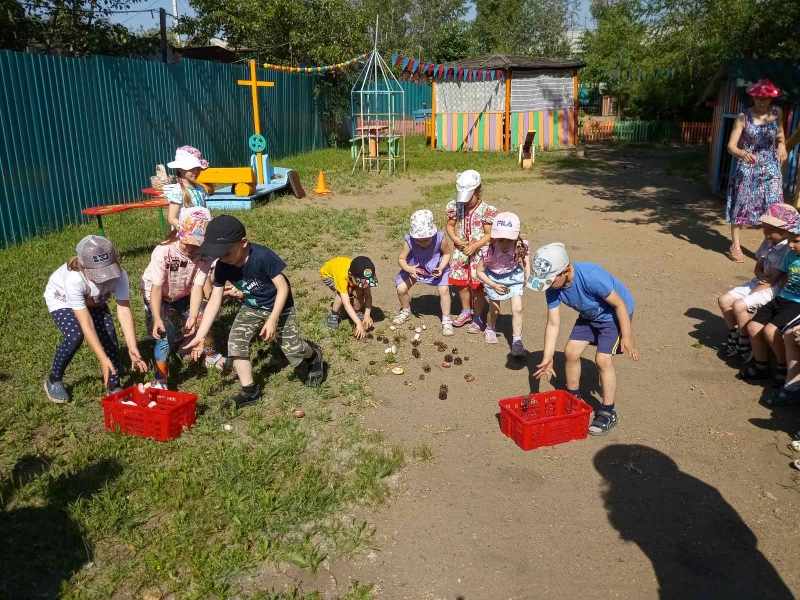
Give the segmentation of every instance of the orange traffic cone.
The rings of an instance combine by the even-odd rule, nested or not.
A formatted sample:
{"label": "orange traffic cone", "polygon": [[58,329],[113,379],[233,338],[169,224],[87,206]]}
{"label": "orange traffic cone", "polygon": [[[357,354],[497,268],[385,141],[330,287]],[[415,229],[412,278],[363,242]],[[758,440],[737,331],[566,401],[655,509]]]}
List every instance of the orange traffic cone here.
{"label": "orange traffic cone", "polygon": [[331,193],[331,190],[327,187],[324,170],[323,172],[322,169],[319,173],[314,193],[320,195],[326,195]]}

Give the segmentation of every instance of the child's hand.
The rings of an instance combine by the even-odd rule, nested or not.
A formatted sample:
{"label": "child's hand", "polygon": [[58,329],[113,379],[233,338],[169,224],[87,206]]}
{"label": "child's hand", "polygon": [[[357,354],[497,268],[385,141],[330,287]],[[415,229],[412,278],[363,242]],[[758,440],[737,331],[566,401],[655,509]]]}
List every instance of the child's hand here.
{"label": "child's hand", "polygon": [[363,321],[356,324],[354,331],[354,337],[359,340],[363,339],[366,335],[366,331],[364,326]]}
{"label": "child's hand", "polygon": [[491,286],[497,293],[503,295],[507,293],[508,293],[508,288],[505,286],[500,284],[494,283],[492,283]]}
{"label": "child's hand", "polygon": [[204,347],[204,339],[196,336],[181,348],[186,351],[190,351],[190,355],[193,360],[198,360],[203,351]]}
{"label": "child's hand", "polygon": [[442,268],[438,267],[436,267],[432,272],[431,270],[431,274],[434,278],[438,278],[441,276],[442,272]]}
{"label": "child's hand", "polygon": [[277,320],[270,317],[265,323],[260,332],[260,336],[264,341],[270,342],[274,340],[277,332]]}
{"label": "child's hand", "polygon": [[635,346],[632,336],[630,336],[621,338],[621,343],[620,348],[624,354],[628,355],[632,360],[637,361],[639,360],[639,355],[638,351]]}
{"label": "child's hand", "polygon": [[117,372],[113,364],[110,359],[106,356],[100,360],[100,364],[101,370],[104,386],[108,387],[108,383],[111,375]]}
{"label": "child's hand", "polygon": [[362,323],[365,330],[366,331],[372,328],[374,324],[372,317],[369,315],[365,315],[363,319],[362,318]]}
{"label": "child's hand", "polygon": [[467,242],[464,240],[460,238],[456,238],[453,242],[454,246],[459,249],[463,249],[466,245],[467,247]]}
{"label": "child's hand", "polygon": [[166,330],[162,319],[158,318],[153,321],[152,337],[156,339],[162,339],[166,334]]}
{"label": "child's hand", "polygon": [[411,278],[415,280],[419,277],[418,271],[417,267],[409,266],[405,271]]}
{"label": "child's hand", "polygon": [[200,346],[194,347],[189,354],[191,360],[195,362],[199,360],[203,356],[205,352],[205,348],[201,344]]}
{"label": "child's hand", "polygon": [[553,360],[552,358],[548,360],[544,360],[536,366],[536,370],[531,377],[533,377],[540,380],[544,378],[548,380],[548,381],[555,376],[555,372],[553,368]]}
{"label": "child's hand", "polygon": [[133,369],[142,373],[146,373],[148,370],[147,364],[145,362],[142,358],[137,348],[130,348],[129,351],[129,355]]}
{"label": "child's hand", "polygon": [[193,318],[189,318],[184,324],[183,329],[184,337],[193,336],[195,332],[197,324],[197,318],[195,317]]}

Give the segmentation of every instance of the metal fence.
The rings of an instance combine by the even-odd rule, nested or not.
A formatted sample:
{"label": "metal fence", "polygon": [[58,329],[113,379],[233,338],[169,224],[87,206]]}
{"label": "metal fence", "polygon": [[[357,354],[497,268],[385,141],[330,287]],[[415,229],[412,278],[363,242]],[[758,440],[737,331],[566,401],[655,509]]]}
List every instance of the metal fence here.
{"label": "metal fence", "polygon": [[[237,85],[235,80],[248,78],[245,66],[186,60],[173,64],[142,60],[105,57],[70,58],[0,51],[0,242],[6,246],[37,234],[81,221],[81,208],[102,204],[118,203],[141,198],[141,188],[146,186],[156,164],[170,161],[176,147],[188,143],[201,149],[212,164],[220,166],[246,165],[249,157],[247,141],[252,131],[252,112],[249,90]],[[261,91],[262,123],[271,156],[276,158],[324,146],[312,76],[259,70],[259,78],[274,81],[276,86]]]}

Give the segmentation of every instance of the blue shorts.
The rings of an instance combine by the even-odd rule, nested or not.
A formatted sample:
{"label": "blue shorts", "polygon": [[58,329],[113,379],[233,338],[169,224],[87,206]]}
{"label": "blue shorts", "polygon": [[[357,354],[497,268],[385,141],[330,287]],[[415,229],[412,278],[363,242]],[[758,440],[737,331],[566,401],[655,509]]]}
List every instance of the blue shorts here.
{"label": "blue shorts", "polygon": [[504,294],[500,294],[489,286],[484,286],[484,293],[487,298],[494,301],[505,301],[517,296],[522,296],[524,291],[524,271],[522,267],[517,267],[511,272],[504,274],[498,274],[487,269],[485,273],[488,278],[495,283],[505,286],[508,291]]}
{"label": "blue shorts", "polygon": [[589,342],[590,345],[596,346],[599,353],[614,355],[615,354],[622,354],[620,341],[620,332],[616,319],[608,321],[590,321],[579,317],[573,328],[569,338],[571,340]]}

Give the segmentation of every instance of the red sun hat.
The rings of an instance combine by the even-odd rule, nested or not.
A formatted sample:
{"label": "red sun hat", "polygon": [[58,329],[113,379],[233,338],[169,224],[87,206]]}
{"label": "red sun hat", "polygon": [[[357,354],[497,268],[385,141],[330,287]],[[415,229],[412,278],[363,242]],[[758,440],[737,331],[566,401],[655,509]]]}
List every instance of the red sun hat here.
{"label": "red sun hat", "polygon": [[781,93],[781,90],[768,79],[761,79],[749,86],[746,91],[748,95],[753,97],[774,98],[778,97]]}

